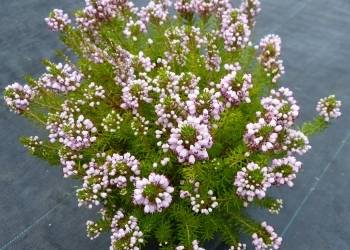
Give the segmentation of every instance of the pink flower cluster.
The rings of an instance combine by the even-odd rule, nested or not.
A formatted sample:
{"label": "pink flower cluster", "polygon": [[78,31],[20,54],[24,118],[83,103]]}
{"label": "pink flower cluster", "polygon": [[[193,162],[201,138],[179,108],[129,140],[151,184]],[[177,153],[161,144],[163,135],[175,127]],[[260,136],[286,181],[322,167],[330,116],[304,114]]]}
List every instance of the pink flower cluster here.
{"label": "pink flower cluster", "polygon": [[278,149],[280,145],[278,140],[279,134],[283,128],[281,125],[277,125],[277,123],[274,119],[269,122],[262,118],[259,118],[257,123],[248,123],[246,126],[246,132],[244,135],[244,141],[249,148],[253,150],[258,150],[264,152],[271,150]]}
{"label": "pink flower cluster", "polygon": [[278,236],[275,232],[273,227],[264,222],[261,223],[262,230],[266,231],[266,232],[269,236],[269,243],[265,242],[265,241],[262,236],[261,237],[258,233],[254,233],[252,236],[253,240],[252,242],[255,247],[256,250],[278,249],[280,248],[282,242],[282,238]]}
{"label": "pink flower cluster", "polygon": [[193,15],[194,9],[194,2],[191,0],[175,0],[174,5],[175,10],[179,13],[184,16],[184,17]]}
{"label": "pink flower cluster", "polygon": [[[255,197],[261,199],[265,197],[267,189],[273,184],[279,185],[288,184],[289,186],[293,186],[293,181],[296,177],[296,175],[299,171],[301,167],[302,163],[298,161],[293,156],[289,156],[285,158],[273,160],[271,166],[267,168],[265,167],[261,167],[254,163],[250,163],[239,171],[236,176],[234,184],[237,188],[237,194],[245,199],[249,202],[253,201]],[[277,208],[272,212],[278,211]]]}
{"label": "pink flower cluster", "polygon": [[83,165],[85,171],[85,175],[83,178],[83,184],[82,188],[77,190],[79,205],[87,205],[91,208],[93,204],[97,206],[107,198],[109,193],[117,189],[122,189],[126,187],[129,182],[133,183],[138,175],[140,174],[139,163],[137,159],[129,153],[125,153],[124,155],[114,154],[111,156],[107,156],[105,162],[100,165],[94,160],[87,164]]}
{"label": "pink flower cluster", "polygon": [[181,100],[179,95],[168,96],[162,95],[161,96],[159,100],[159,103],[155,105],[156,115],[157,113],[158,118],[156,124],[161,126],[164,128],[168,128],[170,129],[176,126],[177,123],[183,120],[183,116],[187,113],[183,112],[185,111],[185,105]]}
{"label": "pink flower cluster", "polygon": [[148,178],[136,179],[134,192],[133,199],[134,204],[139,205],[144,205],[144,212],[147,213],[161,212],[164,209],[170,206],[172,199],[171,192],[173,194],[174,188],[170,186],[169,180],[163,175],[155,174],[156,173],[151,173]]}
{"label": "pink flower cluster", "polygon": [[105,99],[105,91],[103,87],[94,83],[95,82],[91,82],[88,86],[88,87],[83,90],[83,97],[85,98],[77,100],[77,104],[78,103],[81,105],[87,104],[92,108],[96,106],[100,105],[100,101],[103,99]]}
{"label": "pink flower cluster", "polygon": [[227,106],[235,105],[236,106],[243,102],[250,103],[249,93],[249,89],[253,88],[252,82],[252,78],[251,74],[242,73],[240,65],[237,63],[234,65],[225,65],[225,68],[230,72],[222,78],[218,87],[220,90],[223,97],[225,98]]}
{"label": "pink flower cluster", "polygon": [[165,58],[167,62],[175,61],[181,65],[185,65],[186,57],[189,52],[190,51],[188,46],[189,40],[189,39],[183,26],[181,27],[176,27],[165,32],[165,36],[167,39],[169,50],[165,52]]}
{"label": "pink flower cluster", "polygon": [[188,191],[181,190],[180,193],[180,198],[185,199],[185,198],[189,198],[191,202],[192,210],[193,212],[202,214],[207,215],[213,211],[219,204],[218,204],[216,196],[214,196],[214,192],[212,190],[208,190],[207,194],[202,197],[199,193],[199,189],[200,183],[197,181],[194,185],[193,193],[192,193]]}
{"label": "pink flower cluster", "polygon": [[76,151],[72,151],[68,148],[61,148],[58,152],[58,154],[60,158],[60,163],[62,164],[63,168],[63,174],[64,178],[67,178],[71,176],[79,174],[78,173],[78,168],[79,164],[75,163],[80,161],[79,160],[83,158],[83,156],[80,152]]}
{"label": "pink flower cluster", "polygon": [[171,83],[169,92],[175,94],[190,96],[191,94],[195,94],[199,92],[199,88],[198,84],[201,78],[197,76],[191,72],[185,72],[187,73],[182,72],[181,74],[176,76],[177,78],[176,77],[177,80]]}
{"label": "pink flower cluster", "polygon": [[255,26],[256,21],[256,17],[259,13],[261,11],[260,4],[261,6],[260,0],[243,0],[240,7],[241,12],[245,14],[247,17],[249,26],[250,26],[251,29],[254,25]]}
{"label": "pink flower cluster", "polygon": [[131,18],[130,18],[126,25],[126,26],[123,32],[126,37],[128,38],[132,37],[133,41],[137,41],[137,37],[140,33],[144,33],[147,32],[147,28],[145,24],[141,20],[137,20],[135,21]]}
{"label": "pink flower cluster", "polygon": [[40,77],[38,81],[38,85],[43,87],[49,90],[53,90],[54,92],[63,93],[67,93],[71,91],[75,91],[76,89],[80,87],[83,78],[83,74],[77,70],[70,64],[64,64],[60,63],[56,65],[50,63],[50,65],[46,67],[47,73],[45,73]]}
{"label": "pink flower cluster", "polygon": [[274,179],[268,171],[268,167],[261,167],[253,162],[249,162],[247,166],[238,171],[235,179],[234,184],[237,188],[236,194],[246,199],[247,201],[252,202],[256,198],[261,199],[265,197],[267,189],[274,183]]}
{"label": "pink flower cluster", "polygon": [[141,8],[137,15],[138,15],[142,23],[147,24],[152,21],[153,21],[158,24],[163,24],[166,20],[168,16],[169,10],[170,5],[171,7],[171,1],[167,0],[152,0],[150,1],[149,1],[147,6]]}
{"label": "pink flower cluster", "polygon": [[277,90],[271,90],[271,95],[267,97],[262,98],[261,103],[263,110],[262,112],[257,112],[258,121],[255,123],[250,123],[246,125],[246,132],[244,135],[244,141],[251,150],[258,150],[263,152],[272,151],[288,151],[291,153],[295,152],[303,154],[310,148],[308,138],[300,131],[296,131],[290,128],[293,124],[299,113],[299,106],[297,105],[292,92],[287,88],[282,87]]}
{"label": "pink flower cluster", "polygon": [[295,153],[302,155],[306,153],[311,147],[309,144],[309,142],[308,138],[305,134],[300,131],[292,129],[287,129],[286,132],[286,136],[282,146],[282,149],[289,152],[290,154]]}
{"label": "pink flower cluster", "polygon": [[224,105],[220,98],[221,94],[215,88],[207,89],[209,88],[204,88],[201,93],[197,92],[191,95],[189,95],[189,99],[186,103],[188,114],[192,116],[199,116],[204,124],[209,124],[209,118],[212,118],[216,120],[220,120],[220,116],[224,109]]}
{"label": "pink flower cluster", "polygon": [[126,50],[120,47],[117,47],[116,50],[115,54],[112,58],[108,56],[106,61],[108,61],[113,67],[115,75],[115,80],[116,84],[123,86],[124,86],[131,81],[135,79],[134,68],[131,66],[133,65],[132,54]]}
{"label": "pink flower cluster", "polygon": [[267,121],[276,120],[277,124],[281,125],[284,127],[291,127],[294,123],[299,114],[299,107],[294,97],[293,96],[293,92],[287,88],[282,87],[277,90],[271,90],[271,95],[267,97],[261,98],[261,104],[264,109],[264,116]]}
{"label": "pink flower cluster", "polygon": [[115,110],[112,110],[103,120],[101,124],[101,125],[106,132],[114,133],[121,128],[120,127],[121,124],[124,120],[118,112],[117,114]]}
{"label": "pink flower cluster", "polygon": [[24,86],[16,82],[11,85],[9,85],[5,88],[4,99],[9,108],[14,112],[19,114],[29,109],[30,102],[33,100],[36,94],[36,90],[31,87],[28,85],[24,85]]}
{"label": "pink flower cluster", "polygon": [[152,88],[146,80],[142,79],[137,79],[127,83],[123,88],[122,91],[122,97],[123,103],[121,104],[121,108],[126,109],[130,109],[134,112],[132,113],[137,113],[138,108],[141,101],[143,101],[149,103],[153,100],[149,97],[149,92]]}
{"label": "pink flower cluster", "polygon": [[274,203],[268,208],[268,211],[272,214],[279,214],[280,211],[283,207],[283,200],[281,199],[276,199]]}
{"label": "pink flower cluster", "polygon": [[28,137],[26,142],[24,144],[25,147],[33,153],[36,151],[39,146],[43,145],[43,141],[40,140],[38,136],[32,136]]}
{"label": "pink flower cluster", "polygon": [[133,58],[136,62],[134,67],[141,67],[141,71],[147,72],[151,72],[155,65],[156,64],[152,63],[151,58],[145,56],[143,52],[141,51],[140,51],[137,56],[133,56]]}
{"label": "pink flower cluster", "polygon": [[299,161],[293,156],[289,156],[287,157],[273,160],[271,165],[269,168],[269,172],[272,173],[274,180],[274,184],[281,185],[287,184],[287,185],[291,187],[294,185],[293,181],[296,177],[296,175],[302,167],[302,163]]}
{"label": "pink flower cluster", "polygon": [[168,142],[169,148],[177,154],[179,162],[187,162],[191,164],[194,164],[196,160],[200,160],[207,159],[208,157],[207,149],[213,145],[213,140],[209,131],[208,125],[202,123],[200,119],[196,117],[189,116],[186,120],[179,122],[178,127],[171,129],[171,133]]}
{"label": "pink flower cluster", "polygon": [[63,164],[63,174],[65,178],[67,178],[71,176],[76,175],[78,172],[76,168],[76,164],[75,161],[71,160],[64,160],[62,157],[61,162],[62,166]]}
{"label": "pink flower cluster", "polygon": [[218,0],[218,7],[216,13],[215,13],[218,18],[221,18],[222,14],[227,10],[232,9],[233,7],[230,0]]}
{"label": "pink flower cluster", "polygon": [[150,121],[146,119],[146,118],[142,116],[138,113],[137,112],[133,118],[132,119],[132,123],[131,121],[130,126],[132,130],[133,131],[135,136],[142,135],[147,135],[148,133],[150,122]]}
{"label": "pink flower cluster", "polygon": [[90,220],[87,221],[86,222],[86,228],[88,239],[89,237],[92,241],[93,240],[97,238],[98,238],[102,231],[102,230],[101,226],[97,223],[94,222]]}
{"label": "pink flower cluster", "polygon": [[249,28],[247,16],[238,9],[234,9],[230,8],[222,13],[221,20],[221,35],[224,40],[225,49],[228,51],[235,51],[239,49],[245,48],[249,43],[251,32],[250,28]]}
{"label": "pink flower cluster", "polygon": [[[268,35],[253,49],[250,38],[256,17],[260,11],[260,0],[243,0],[240,6],[231,4],[229,0],[175,0],[174,6],[178,14],[170,18],[172,0],[150,0],[146,6],[139,9],[127,0],[85,0],[86,7],[75,15],[77,27],[70,26],[71,20],[62,10],[54,9],[45,20],[52,31],[63,31],[66,43],[77,53],[79,70],[69,63],[47,63],[47,72],[40,77],[33,87],[14,83],[6,88],[5,100],[12,111],[36,118],[45,124],[49,134],[50,147],[36,137],[26,137],[25,146],[34,153],[50,153],[56,149],[65,177],[76,175],[83,180],[83,184],[76,192],[79,204],[90,207],[101,206],[101,221],[86,221],[88,236],[93,239],[99,236],[110,225],[112,233],[110,250],[128,249],[139,250],[143,244],[143,233],[140,228],[149,236],[161,239],[153,229],[146,230],[134,215],[161,213],[166,216],[179,206],[189,210],[199,219],[235,205],[236,198],[241,209],[254,201],[260,203],[272,213],[278,213],[282,206],[282,200],[266,198],[268,188],[287,184],[291,187],[303,164],[294,156],[303,154],[310,149],[308,138],[303,132],[322,126],[331,119],[339,117],[341,102],[331,96],[320,99],[316,108],[320,116],[300,131],[292,129],[300,110],[291,90],[284,87],[274,89],[259,102],[256,98],[270,89],[272,83],[276,83],[285,71],[281,57],[281,39],[276,35]],[[255,250],[279,249],[282,239],[264,222],[251,231]],[[170,241],[160,242],[159,247],[171,248],[173,243],[179,243],[175,250],[205,250],[193,239],[184,246],[179,235]],[[229,250],[246,250],[246,245],[234,241]],[[264,83],[252,78],[263,69],[266,73]],[[207,174],[218,175],[210,181],[203,183],[208,165],[211,169]],[[233,190],[233,200],[226,197],[222,190]],[[245,227],[243,218],[236,226],[239,231]],[[124,210],[116,206],[117,199],[123,202]],[[251,58],[251,52],[257,52],[257,62]],[[56,113],[57,104],[64,102]],[[250,118],[255,115],[250,124],[245,120]],[[211,215],[216,223],[221,219]],[[180,172],[176,169],[180,166],[184,167]],[[31,101],[33,109],[28,112]],[[101,79],[98,85],[95,79]],[[230,137],[229,133],[238,133]],[[228,169],[229,164],[236,165]],[[158,218],[159,214],[150,217]]]}
{"label": "pink flower cluster", "polygon": [[80,29],[86,32],[96,32],[96,30],[99,26],[102,21],[110,20],[116,16],[118,11],[118,0],[85,0],[86,6],[82,12],[77,14],[76,19],[77,24]]}
{"label": "pink flower cluster", "polygon": [[153,88],[154,92],[159,93],[159,103],[155,105],[155,110],[158,117],[156,124],[168,129],[175,127],[178,123],[182,121],[189,115],[195,115],[196,109],[195,105],[199,92],[198,81],[199,83],[200,78],[191,73],[181,73],[180,75],[176,75],[175,73],[165,69],[163,77],[159,76],[153,80]]}
{"label": "pink flower cluster", "polygon": [[200,50],[207,44],[207,40],[206,36],[202,34],[200,28],[193,26],[187,26],[183,25],[181,26],[177,26],[166,30],[165,33],[167,49],[164,53],[164,59],[159,59],[162,63],[166,65],[170,64],[174,62],[183,66],[185,65],[188,54],[191,49]]}
{"label": "pink flower cluster", "polygon": [[[119,249],[128,250],[139,250],[138,245],[143,243],[143,234],[139,227],[137,218],[133,216],[129,216],[127,222],[123,211],[118,210],[112,219],[111,228],[112,235],[111,236],[111,245],[110,250],[121,250]],[[122,221],[126,221],[124,225],[121,225]]]}
{"label": "pink flower cluster", "polygon": [[216,90],[214,82],[211,89],[205,87],[201,92],[198,85],[200,78],[191,73],[182,73],[178,75],[164,68],[164,74],[161,74],[152,81],[154,92],[159,93],[159,103],[155,105],[155,110],[158,117],[156,124],[163,128],[156,130],[156,138],[161,139],[163,135],[170,136],[163,141],[158,141],[158,146],[162,147],[165,153],[169,149],[177,154],[179,162],[186,162],[193,164],[197,160],[208,159],[207,149],[211,147],[213,143],[210,133],[211,125],[211,119],[218,120],[224,108],[221,98],[220,92]]}
{"label": "pink flower cluster", "polygon": [[216,11],[219,6],[219,0],[192,0],[194,9],[196,13],[197,13],[201,16],[207,16]]}
{"label": "pink flower cluster", "polygon": [[218,32],[213,32],[208,35],[206,40],[207,40],[206,52],[204,57],[206,69],[210,71],[214,71],[219,72],[221,67],[221,64],[222,60],[220,56],[220,52],[216,44],[218,34],[219,36]]}
{"label": "pink flower cluster", "polygon": [[341,116],[340,108],[341,106],[341,101],[337,100],[336,99],[335,95],[330,95],[330,96],[323,98],[321,98],[317,104],[316,110],[318,111],[320,116],[327,122],[331,119],[339,118],[337,117]]}
{"label": "pink flower cluster", "polygon": [[259,46],[260,53],[258,57],[258,60],[262,65],[264,69],[272,79],[273,82],[277,82],[277,81],[284,73],[284,69],[283,62],[280,58],[281,52],[281,40],[279,36],[272,34],[270,34],[261,39]]}
{"label": "pink flower cluster", "polygon": [[71,23],[71,19],[70,21],[68,14],[64,13],[63,10],[59,9],[55,9],[50,13],[49,17],[45,18],[45,20],[50,30],[55,32],[62,31]]}
{"label": "pink flower cluster", "polygon": [[101,64],[109,60],[110,58],[107,51],[100,48],[93,43],[92,43],[90,38],[86,38],[81,44],[83,55],[83,56],[91,62],[97,64]]}
{"label": "pink flower cluster", "polygon": [[96,137],[93,135],[98,131],[94,125],[91,120],[86,118],[81,114],[77,117],[71,109],[65,104],[62,105],[63,110],[61,113],[51,114],[48,119],[46,128],[49,132],[49,136],[50,142],[54,143],[57,140],[61,143],[66,147],[74,151],[78,151],[85,148],[89,147],[92,143],[96,141]]}

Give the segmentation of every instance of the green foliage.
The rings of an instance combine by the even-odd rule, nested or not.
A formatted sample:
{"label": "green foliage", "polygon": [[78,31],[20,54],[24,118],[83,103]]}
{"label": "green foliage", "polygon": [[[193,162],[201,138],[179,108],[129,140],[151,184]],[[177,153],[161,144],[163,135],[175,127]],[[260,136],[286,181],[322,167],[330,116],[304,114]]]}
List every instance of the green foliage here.
{"label": "green foliage", "polygon": [[302,124],[301,129],[301,130],[305,135],[310,136],[320,133],[326,129],[329,125],[329,123],[325,121],[323,117],[319,116],[312,121],[308,121]]}
{"label": "green foliage", "polygon": [[47,161],[50,165],[58,165],[60,164],[60,160],[57,151],[60,147],[59,143],[54,144],[47,142],[42,142],[42,144],[38,145],[33,145],[33,142],[30,137],[21,137],[20,140],[23,145],[27,148],[28,148],[30,153],[35,156]]}
{"label": "green foliage", "polygon": [[[43,128],[54,119],[58,123],[69,107],[74,110],[72,117],[82,114],[96,126],[96,140],[88,147],[77,150],[71,149],[59,142],[40,141],[36,138],[24,137],[20,140],[33,155],[43,159],[56,166],[66,159],[75,161],[76,179],[84,179],[90,162],[104,164],[104,158],[99,156],[130,153],[140,162],[140,178],[146,178],[153,172],[166,175],[174,189],[171,206],[160,213],[146,214],[142,208],[133,203],[134,181],[119,189],[115,188],[108,190],[107,198],[100,203],[103,207],[104,214],[96,224],[103,231],[109,231],[113,216],[121,207],[126,216],[135,216],[145,239],[144,245],[149,240],[155,239],[161,244],[160,249],[167,250],[182,244],[187,249],[191,249],[193,240],[208,241],[218,236],[228,245],[238,245],[241,233],[250,235],[256,233],[269,243],[269,236],[264,228],[244,213],[248,201],[237,195],[237,189],[233,184],[238,171],[246,167],[248,163],[254,162],[260,166],[268,166],[272,160],[288,156],[286,150],[276,150],[264,152],[248,148],[243,137],[247,129],[247,123],[257,122],[257,112],[262,111],[261,98],[269,94],[276,85],[256,58],[258,51],[252,46],[230,52],[225,50],[223,38],[213,35],[210,31],[219,29],[220,21],[215,15],[197,18],[190,14],[167,20],[161,25],[153,20],[149,24],[147,33],[138,32],[134,39],[126,39],[123,32],[128,19],[133,16],[128,11],[123,18],[117,17],[101,23],[98,30],[98,36],[67,25],[61,36],[62,41],[77,58],[75,65],[85,77],[77,90],[67,93],[59,93],[46,89],[38,83],[37,79],[27,77],[27,81],[38,93],[32,101],[29,110],[24,110],[23,115],[39,124]],[[175,59],[170,61],[168,65],[155,64],[154,69],[145,73],[140,65],[135,65],[132,73],[138,78],[158,85],[154,87],[166,89],[170,81],[169,68],[176,75],[183,74],[183,88],[188,87],[193,73],[199,80],[198,84],[201,100],[206,105],[210,106],[211,96],[205,91],[219,83],[228,72],[223,68],[210,71],[206,68],[206,59],[203,55],[206,47],[197,47],[191,24],[199,27],[199,35],[213,40],[222,61],[221,65],[238,63],[242,66],[236,77],[236,85],[240,86],[244,80],[243,74],[251,73],[253,86],[249,91],[250,100],[228,107],[221,113],[220,120],[211,118],[209,128],[214,144],[208,151],[209,159],[196,162],[192,164],[181,162],[173,152],[162,149],[161,145],[169,138],[170,132],[163,129],[160,137],[154,136],[162,129],[157,122],[156,102],[148,103],[144,100],[139,101],[137,111],[122,106],[123,85],[117,83],[115,79],[131,72],[123,72],[123,63],[134,63],[140,51],[154,63],[172,48],[172,39],[167,38],[166,33],[173,35],[174,27],[182,27],[189,39],[189,51],[182,65]],[[214,193],[218,205],[210,214],[195,213],[190,199],[180,198],[181,191],[193,191],[196,182],[201,183],[195,193],[204,201],[210,200],[210,192]],[[322,132],[329,124],[320,116],[312,121],[305,122],[300,129],[307,136]],[[183,126],[180,130],[181,138],[189,144],[194,144],[198,138],[197,129],[191,126]],[[268,196],[251,202],[255,206],[272,210],[280,205],[280,201]],[[89,104],[89,87],[92,82],[104,89],[104,98],[98,99],[98,103]],[[166,95],[164,104],[177,115],[184,113],[183,107],[176,106],[175,101]],[[102,50],[109,59],[99,63],[93,62],[89,55]],[[159,191],[159,186],[147,186],[143,192],[150,198],[155,199]],[[91,191],[80,189],[77,193],[78,199],[84,200],[91,196],[97,196]],[[264,179],[263,174],[258,170],[251,173],[252,180],[258,183]],[[43,64],[54,69],[51,73],[60,75],[59,69],[55,69],[53,62],[44,59]],[[266,126],[261,130],[259,135],[263,136],[271,134],[274,128]],[[161,95],[159,90],[149,94],[151,99],[159,101]],[[121,47],[130,53],[130,58],[120,57]],[[72,64],[69,58],[60,50],[59,55],[67,63]],[[182,102],[189,96],[184,91],[179,96]],[[143,90],[138,86],[131,90],[138,93]],[[224,102],[224,97],[219,95],[218,100]],[[181,51],[182,47],[178,45],[175,49]],[[164,158],[169,160],[163,165]],[[148,42],[151,37],[153,43]]]}

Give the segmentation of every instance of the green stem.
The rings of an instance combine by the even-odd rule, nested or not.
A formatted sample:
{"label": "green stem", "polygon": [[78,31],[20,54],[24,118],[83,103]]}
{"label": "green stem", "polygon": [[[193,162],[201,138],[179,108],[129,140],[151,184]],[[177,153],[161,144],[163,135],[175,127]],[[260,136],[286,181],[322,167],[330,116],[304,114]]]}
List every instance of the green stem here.
{"label": "green stem", "polygon": [[244,225],[251,230],[251,232],[261,231],[261,230],[255,227],[244,220],[238,215],[239,216],[235,215],[234,214],[234,218],[240,222],[240,223]]}
{"label": "green stem", "polygon": [[320,116],[319,116],[314,119],[314,120],[306,122],[303,123],[300,129],[306,136],[312,136],[316,134],[321,132],[327,128],[328,128],[329,124]]}
{"label": "green stem", "polygon": [[56,111],[60,111],[60,109],[56,107],[50,105],[35,101],[33,101],[33,103],[41,106],[44,107],[56,110]]}
{"label": "green stem", "polygon": [[186,229],[188,242],[190,245],[191,243],[190,235],[188,225],[186,222],[185,226],[186,224]]}
{"label": "green stem", "polygon": [[26,112],[26,114],[27,114],[31,117],[36,121],[43,125],[44,126],[46,126],[46,122],[42,120],[42,119],[32,112],[30,111]]}

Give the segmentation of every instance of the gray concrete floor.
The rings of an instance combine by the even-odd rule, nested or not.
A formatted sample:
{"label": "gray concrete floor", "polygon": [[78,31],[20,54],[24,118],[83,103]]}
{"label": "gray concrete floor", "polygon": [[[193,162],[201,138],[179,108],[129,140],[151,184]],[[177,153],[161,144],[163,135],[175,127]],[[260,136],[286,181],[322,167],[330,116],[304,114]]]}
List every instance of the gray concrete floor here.
{"label": "gray concrete floor", "polygon": [[[313,150],[303,158],[304,169],[299,176],[293,189],[285,188],[275,191],[277,196],[284,198],[285,206],[279,216],[270,216],[260,211],[250,211],[255,217],[268,220],[285,237],[282,249],[295,250],[350,250],[350,197],[347,189],[350,184],[350,158],[348,154],[350,147],[349,87],[350,71],[350,0],[264,0],[262,6],[263,10],[259,18],[255,34],[256,40],[268,33],[277,33],[283,38],[283,54],[286,70],[284,78],[285,85],[293,89],[298,100],[302,107],[301,120],[312,118],[315,113],[314,109],[318,98],[333,93],[343,100],[343,116],[324,134],[312,138]],[[78,207],[75,199],[74,188],[78,183],[71,180],[62,179],[61,169],[51,168],[45,163],[28,155],[17,140],[20,135],[36,135],[39,130],[23,119],[8,112],[4,106],[0,105],[0,244],[0,250],[11,249],[75,250],[108,249],[109,242],[108,235],[91,242],[85,236],[85,221],[95,213]],[[0,0],[0,80],[1,88],[14,81],[21,81],[26,74],[40,75],[44,70],[40,63],[42,58],[54,58],[54,50],[60,46],[57,36],[47,31],[43,19],[52,8],[62,8],[69,12],[83,5],[83,0]]]}

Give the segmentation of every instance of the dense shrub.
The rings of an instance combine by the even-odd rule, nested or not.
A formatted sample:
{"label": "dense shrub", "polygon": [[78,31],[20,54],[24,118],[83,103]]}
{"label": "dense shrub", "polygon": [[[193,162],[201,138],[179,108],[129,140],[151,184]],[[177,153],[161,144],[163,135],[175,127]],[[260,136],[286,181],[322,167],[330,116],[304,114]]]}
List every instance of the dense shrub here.
{"label": "dense shrub", "polygon": [[300,110],[291,90],[279,86],[279,80],[284,71],[281,55],[281,39],[276,35],[267,35],[254,47],[249,38],[261,5],[258,0],[244,0],[239,8],[235,8],[226,0],[176,0],[174,4],[175,16],[169,15],[169,0],[151,0],[146,7],[138,8],[126,0],[86,0],[86,8],[77,12],[74,23],[62,10],[55,9],[46,20],[50,29],[60,33],[63,42],[76,56],[77,60],[73,60],[61,53],[62,63],[45,62],[47,72],[37,79],[28,78],[25,86],[15,83],[8,86],[4,94],[6,102],[11,110],[33,120],[48,131],[48,139],[40,139],[36,136],[24,137],[22,141],[32,154],[46,160],[54,165],[62,165],[64,176],[80,179],[83,183],[76,193],[79,205],[100,208],[101,220],[87,222],[87,234],[92,240],[107,230],[111,232],[111,249],[139,249],[153,239],[157,240],[161,249],[204,249],[198,246],[217,235],[232,249],[246,249],[239,239],[243,233],[251,235],[256,249],[279,249],[282,240],[266,222],[259,223],[250,218],[245,211],[248,206],[256,206],[268,209],[272,213],[278,213],[283,201],[269,196],[267,191],[273,186],[292,185],[303,164],[295,158],[311,149],[307,137],[325,129],[330,119],[338,117],[340,104],[333,96],[321,99],[317,107],[319,114],[315,119],[299,126],[294,125]]}

